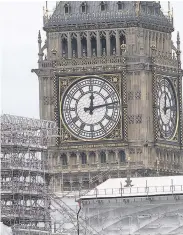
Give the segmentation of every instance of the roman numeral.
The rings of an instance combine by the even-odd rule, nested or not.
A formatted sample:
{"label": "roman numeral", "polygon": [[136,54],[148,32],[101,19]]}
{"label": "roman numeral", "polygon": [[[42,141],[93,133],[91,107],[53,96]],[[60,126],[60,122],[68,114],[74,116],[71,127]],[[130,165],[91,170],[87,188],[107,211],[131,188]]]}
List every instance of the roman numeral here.
{"label": "roman numeral", "polygon": [[106,98],[105,96],[105,100],[106,100],[112,96],[114,96],[112,95],[116,93],[114,92],[110,93]]}
{"label": "roman numeral", "polygon": [[86,123],[82,123],[80,127],[81,130],[84,130],[85,124]]}
{"label": "roman numeral", "polygon": [[93,85],[89,85],[89,91],[93,91]]}
{"label": "roman numeral", "polygon": [[101,127],[101,129],[105,132],[106,132],[105,128],[101,122],[99,123]]}
{"label": "roman numeral", "polygon": [[105,115],[105,118],[110,121],[115,121],[111,116]]}
{"label": "roman numeral", "polygon": [[90,131],[93,132],[94,132],[94,125],[90,125]]}
{"label": "roman numeral", "polygon": [[76,118],[75,116],[72,120],[72,122],[76,123],[79,119],[77,115]]}
{"label": "roman numeral", "polygon": [[67,112],[72,111],[76,111],[76,109],[75,108],[67,107],[63,109],[63,110]]}

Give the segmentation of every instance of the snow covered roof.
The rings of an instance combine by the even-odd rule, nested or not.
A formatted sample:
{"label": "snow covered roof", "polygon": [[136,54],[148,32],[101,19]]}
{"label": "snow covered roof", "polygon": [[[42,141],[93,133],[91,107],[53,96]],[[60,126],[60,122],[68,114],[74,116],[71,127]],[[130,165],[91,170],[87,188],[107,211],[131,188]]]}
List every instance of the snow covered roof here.
{"label": "snow covered roof", "polygon": [[99,185],[94,189],[90,191],[83,196],[80,197],[81,200],[87,199],[98,198],[105,198],[126,197],[148,196],[158,195],[179,194],[183,194],[183,176],[165,176],[163,177],[147,177],[131,178],[132,182],[131,183],[132,187],[125,187],[126,185],[126,178],[112,178],[107,180],[101,184]]}

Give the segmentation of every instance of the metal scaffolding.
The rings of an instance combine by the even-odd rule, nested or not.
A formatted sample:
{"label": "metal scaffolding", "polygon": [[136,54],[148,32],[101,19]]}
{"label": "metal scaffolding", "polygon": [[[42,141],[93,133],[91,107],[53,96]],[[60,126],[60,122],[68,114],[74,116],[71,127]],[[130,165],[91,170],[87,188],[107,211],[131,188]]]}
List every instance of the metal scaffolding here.
{"label": "metal scaffolding", "polygon": [[80,215],[77,221],[77,213],[78,205],[75,210],[70,208],[63,200],[55,195],[51,190],[49,186],[52,175],[48,162],[48,146],[53,143],[54,139],[57,135],[58,130],[54,122],[20,117],[9,115],[3,115],[1,118],[1,197],[1,221],[6,225],[11,227],[14,235],[22,235],[65,234],[76,234],[78,222],[80,225],[80,234],[89,234],[87,235],[99,234],[87,224],[87,218]]}
{"label": "metal scaffolding", "polygon": [[43,195],[40,190],[41,189],[47,192],[50,177],[50,173],[48,169],[47,154],[47,147],[49,139],[49,136],[54,135],[57,131],[56,124],[50,121],[46,121],[27,118],[3,114],[1,117],[1,214],[1,219],[4,224],[12,227],[13,233],[17,235],[22,234],[50,234],[51,228],[51,219],[49,209],[50,203],[50,199],[47,195]]}

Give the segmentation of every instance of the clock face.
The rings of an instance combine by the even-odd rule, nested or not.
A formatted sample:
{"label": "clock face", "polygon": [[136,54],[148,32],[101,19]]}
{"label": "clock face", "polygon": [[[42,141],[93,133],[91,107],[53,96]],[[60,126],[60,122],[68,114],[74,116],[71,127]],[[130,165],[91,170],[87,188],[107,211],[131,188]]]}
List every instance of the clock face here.
{"label": "clock face", "polygon": [[177,101],[175,92],[173,87],[172,84],[168,78],[162,78],[164,79],[160,79],[158,83],[158,92],[157,103],[158,121],[160,133],[160,137],[166,139],[171,139],[174,135],[176,129],[177,123]]}
{"label": "clock face", "polygon": [[96,77],[88,77],[80,79],[75,82],[68,88],[63,96],[61,103],[61,109],[62,119],[69,131],[76,137],[81,139],[90,140],[98,139],[104,137],[110,133],[115,127],[118,122],[120,115],[120,101],[117,92],[113,86],[107,81],[103,79]]}

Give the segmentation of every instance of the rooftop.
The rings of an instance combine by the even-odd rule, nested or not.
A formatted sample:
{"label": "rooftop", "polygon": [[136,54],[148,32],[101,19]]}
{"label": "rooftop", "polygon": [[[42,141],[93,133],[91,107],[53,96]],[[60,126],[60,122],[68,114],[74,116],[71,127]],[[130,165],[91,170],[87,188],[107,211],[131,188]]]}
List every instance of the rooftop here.
{"label": "rooftop", "polygon": [[44,28],[45,30],[56,27],[73,26],[77,27],[78,26],[98,24],[104,24],[109,23],[117,26],[119,23],[121,27],[134,27],[141,23],[141,27],[146,27],[148,28],[155,27],[153,28],[160,27],[164,30],[173,31],[173,20],[171,15],[165,16],[161,10],[161,6],[159,2],[155,1],[141,1],[137,2],[131,1],[89,1],[85,2],[79,1],[60,1],[56,6],[56,7],[52,14],[48,14],[47,9],[44,16]]}
{"label": "rooftop", "polygon": [[176,194],[180,194],[183,195],[183,176],[165,176],[163,177],[147,177],[131,178],[132,182],[131,183],[132,187],[126,187],[126,178],[112,178],[107,180],[101,184],[99,185],[94,189],[90,191],[85,195],[80,198],[81,200],[99,198],[103,198],[134,197],[164,195]]}

